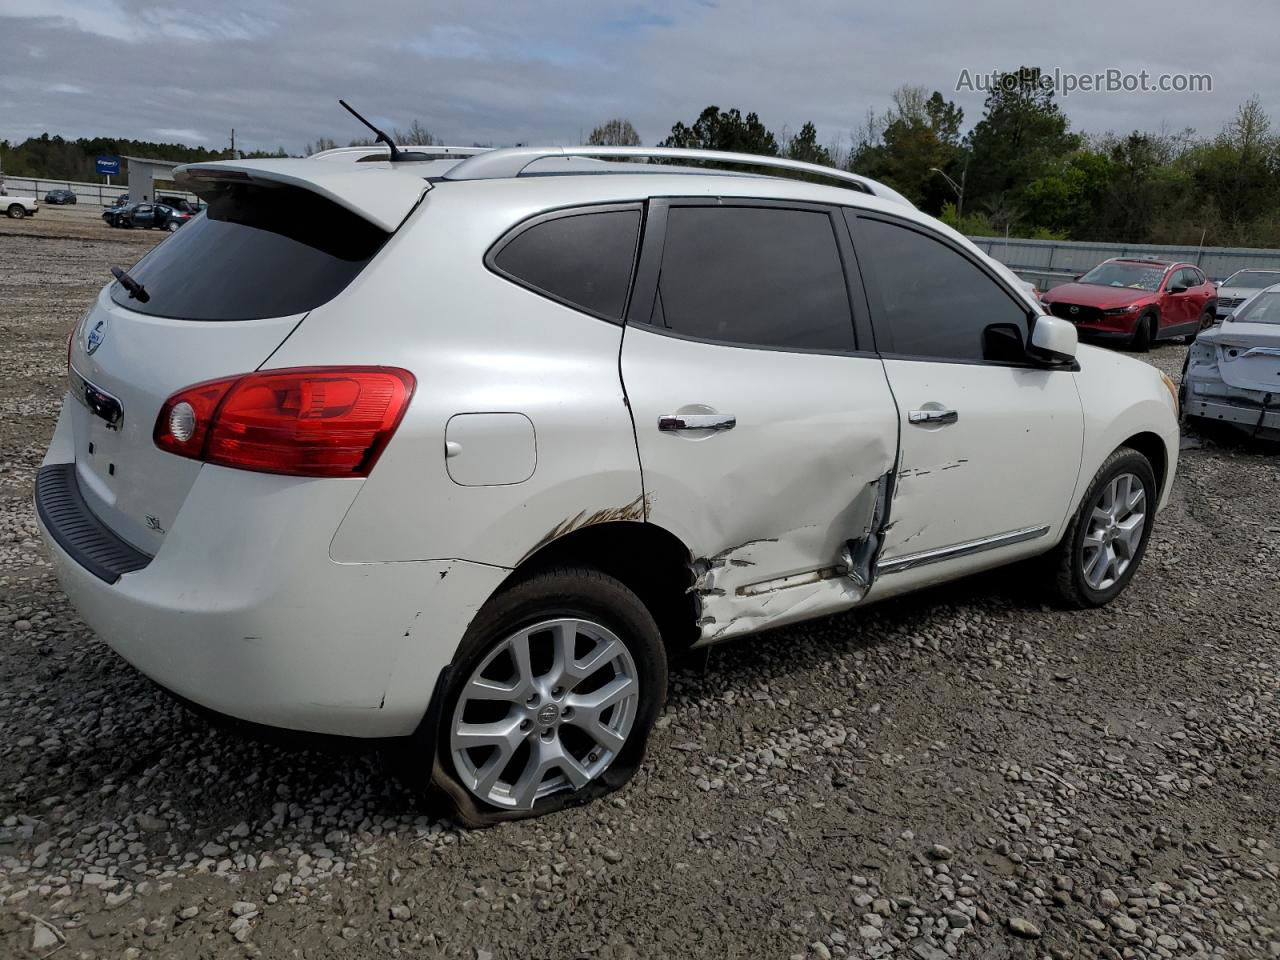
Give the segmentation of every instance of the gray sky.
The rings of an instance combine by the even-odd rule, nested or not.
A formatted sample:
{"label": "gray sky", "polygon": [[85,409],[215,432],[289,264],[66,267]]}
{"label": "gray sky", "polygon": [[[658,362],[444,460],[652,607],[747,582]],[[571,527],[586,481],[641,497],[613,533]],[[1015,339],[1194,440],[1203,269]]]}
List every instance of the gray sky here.
{"label": "gray sky", "polygon": [[813,120],[826,143],[860,126],[869,108],[884,110],[895,87],[910,83],[941,90],[965,109],[967,127],[979,118],[984,93],[954,91],[962,69],[976,75],[1025,63],[1075,72],[1209,72],[1212,93],[1076,93],[1062,101],[1075,129],[1091,132],[1193,128],[1215,134],[1240,102],[1257,93],[1267,111],[1278,109],[1274,38],[1280,35],[1280,5],[1274,0],[1220,0],[1212,5],[1141,0],[1080,0],[1055,7],[1018,0],[868,3],[804,0],[784,3],[573,0],[548,3],[484,0],[447,4],[417,0],[151,0],[0,0],[0,138],[18,141],[45,131],[69,137],[109,135],[222,147],[234,126],[242,149],[299,149],[321,135],[344,142],[365,132],[335,104],[340,95],[381,124],[406,126],[415,118],[448,143],[578,142],[594,125],[613,116],[629,117],[649,145],[664,137],[675,120],[691,121],[706,104],[753,110],[775,131]]}

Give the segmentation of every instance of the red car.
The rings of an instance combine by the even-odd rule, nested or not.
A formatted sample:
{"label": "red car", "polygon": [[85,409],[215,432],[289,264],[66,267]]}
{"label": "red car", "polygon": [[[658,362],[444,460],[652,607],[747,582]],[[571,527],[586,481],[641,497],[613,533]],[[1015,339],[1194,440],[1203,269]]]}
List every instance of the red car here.
{"label": "red car", "polygon": [[1189,343],[1200,330],[1214,323],[1217,290],[1198,267],[1188,263],[1143,259],[1114,258],[1103,262],[1073,282],[1057,286],[1042,294],[1041,301],[1052,314],[1073,322],[1082,336],[1126,341],[1134,350],[1146,351],[1153,342],[1182,336]]}

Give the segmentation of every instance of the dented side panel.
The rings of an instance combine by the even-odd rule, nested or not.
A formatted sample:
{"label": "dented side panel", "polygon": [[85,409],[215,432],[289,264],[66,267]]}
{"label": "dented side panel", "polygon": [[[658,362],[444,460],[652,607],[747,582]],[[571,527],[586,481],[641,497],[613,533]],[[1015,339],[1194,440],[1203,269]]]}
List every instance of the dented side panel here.
{"label": "dented side panel", "polygon": [[[898,441],[898,416],[881,361],[875,357],[792,353],[708,344],[666,336],[643,327],[627,327],[623,349],[623,381],[634,417],[649,519],[678,536],[691,550],[702,644],[848,607],[864,596],[874,565],[855,548],[884,524]],[[695,412],[733,414],[737,425],[726,431],[663,432],[658,429],[659,417]],[[865,573],[862,581],[848,575],[850,559]]]}

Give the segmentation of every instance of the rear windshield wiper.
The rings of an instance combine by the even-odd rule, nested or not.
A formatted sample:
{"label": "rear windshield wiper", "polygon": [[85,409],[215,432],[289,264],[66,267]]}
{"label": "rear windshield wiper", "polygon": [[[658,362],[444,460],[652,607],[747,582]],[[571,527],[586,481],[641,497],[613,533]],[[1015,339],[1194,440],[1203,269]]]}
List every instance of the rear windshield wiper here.
{"label": "rear windshield wiper", "polygon": [[133,278],[124,269],[114,266],[110,268],[112,274],[128,292],[130,297],[144,303],[148,302],[150,298],[144,286]]}

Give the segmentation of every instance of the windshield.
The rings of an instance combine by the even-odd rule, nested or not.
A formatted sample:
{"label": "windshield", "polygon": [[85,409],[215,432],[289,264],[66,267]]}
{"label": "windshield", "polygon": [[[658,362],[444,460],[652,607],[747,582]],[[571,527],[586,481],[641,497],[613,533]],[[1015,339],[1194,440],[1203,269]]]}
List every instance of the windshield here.
{"label": "windshield", "polygon": [[1264,293],[1255,297],[1226,319],[1231,322],[1242,322],[1280,324],[1280,293]]}
{"label": "windshield", "polygon": [[1222,282],[1220,286],[1224,288],[1233,287],[1259,289],[1280,282],[1280,271],[1264,271],[1244,270],[1238,272]]}
{"label": "windshield", "polygon": [[1158,289],[1165,272],[1165,267],[1134,263],[1114,262],[1104,262],[1082,276],[1078,282],[1089,284],[1154,291]]}

